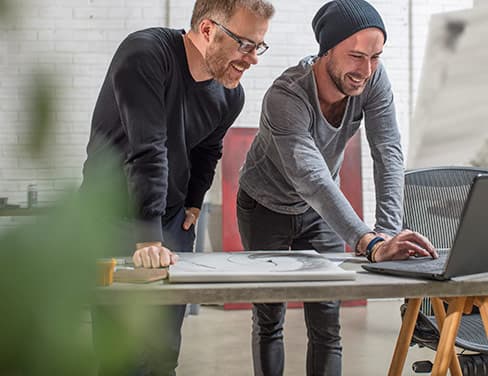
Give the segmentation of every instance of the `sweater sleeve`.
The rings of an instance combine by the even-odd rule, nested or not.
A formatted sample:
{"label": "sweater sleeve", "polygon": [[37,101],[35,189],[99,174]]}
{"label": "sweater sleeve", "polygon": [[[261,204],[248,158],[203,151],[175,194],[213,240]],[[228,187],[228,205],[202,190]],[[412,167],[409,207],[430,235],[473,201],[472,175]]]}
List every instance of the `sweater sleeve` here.
{"label": "sweater sleeve", "polygon": [[402,226],[404,173],[404,163],[399,130],[397,124],[393,94],[385,69],[380,65],[374,77],[364,108],[366,133],[374,165],[374,175],[376,199],[376,218],[375,231],[394,235],[400,231]]}
{"label": "sweater sleeve", "polygon": [[238,93],[225,117],[217,128],[191,151],[191,175],[188,188],[188,192],[185,204],[186,207],[194,207],[201,208],[205,194],[210,187],[214,178],[215,170],[218,161],[222,156],[223,140],[224,136],[228,129],[234,122],[241,111],[244,104],[244,93],[241,87],[237,92]]}
{"label": "sweater sleeve", "polygon": [[167,137],[166,111],[163,100],[165,79],[160,57],[152,50],[148,41],[138,39],[134,40],[128,39],[121,47],[118,52],[117,60],[111,77],[118,109],[123,127],[128,139],[127,157],[124,164],[130,198],[135,205],[135,215],[138,223],[136,237],[137,241],[163,241],[161,219],[165,211],[166,199],[168,184],[168,167],[166,141]]}
{"label": "sweater sleeve", "polygon": [[271,132],[271,138],[276,154],[271,155],[274,163],[304,201],[317,211],[336,233],[344,239],[350,246],[355,248],[360,237],[372,229],[364,224],[354,211],[332,177],[328,166],[320,151],[317,147],[310,132],[311,125],[315,120],[313,111],[300,96],[295,93],[292,88],[274,86],[266,95],[263,106],[263,115],[261,120]]}

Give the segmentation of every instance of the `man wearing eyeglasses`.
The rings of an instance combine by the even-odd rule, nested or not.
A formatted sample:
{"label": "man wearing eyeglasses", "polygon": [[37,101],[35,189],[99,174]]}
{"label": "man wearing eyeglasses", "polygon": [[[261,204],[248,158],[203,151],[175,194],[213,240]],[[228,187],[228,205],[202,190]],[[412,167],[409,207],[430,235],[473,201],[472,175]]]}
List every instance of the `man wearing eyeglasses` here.
{"label": "man wearing eyeglasses", "polygon": [[[436,251],[426,238],[410,231],[400,232],[402,223],[403,159],[390,82],[380,60],[387,34],[381,17],[374,7],[364,0],[329,0],[319,10],[311,23],[320,48],[318,55],[303,59],[299,64],[286,70],[273,84],[264,97],[259,131],[251,147],[241,172],[237,202],[237,213],[241,237],[245,249],[256,250],[315,249],[319,251],[344,252],[344,240],[360,255],[365,255],[371,262],[390,259],[403,259],[413,255],[437,257]],[[375,229],[371,228],[359,218],[339,188],[339,173],[347,141],[356,133],[363,118],[374,164],[374,173],[377,204]],[[304,303],[304,312],[308,338],[306,374],[310,376],[326,375],[331,376],[341,375],[342,349],[341,345],[338,301]],[[285,303],[253,304],[253,354],[255,375],[282,376],[284,367],[283,328],[286,306]]]}
{"label": "man wearing eyeglasses", "polygon": [[[106,167],[112,173],[116,172],[124,187],[129,205],[123,209],[122,220],[130,219],[135,230],[133,242],[130,246],[135,265],[147,268],[155,268],[175,263],[177,257],[170,251],[192,251],[195,236],[194,227],[198,218],[204,195],[211,185],[217,161],[221,158],[223,137],[241,111],[244,101],[244,92],[239,82],[247,69],[258,63],[258,57],[268,49],[264,39],[274,7],[266,0],[197,0],[192,14],[191,29],[187,32],[166,28],[152,28],[131,33],[121,44],[113,57],[95,107],[87,151],[88,157],[84,165],[82,191],[90,189],[90,185],[100,177],[99,169],[105,162],[103,157],[107,150],[118,154],[117,162]],[[180,331],[186,306],[172,306],[165,309],[158,307],[153,314],[157,319],[151,322],[151,336],[138,358],[126,361],[129,366],[122,370],[110,363],[103,353],[117,346],[117,338],[111,338],[112,342],[104,342],[102,337],[97,336],[102,322],[115,318],[117,314],[113,309],[99,307],[94,310],[94,325],[97,349],[102,355],[100,375],[120,375],[125,371],[132,375],[174,375],[180,346]]]}

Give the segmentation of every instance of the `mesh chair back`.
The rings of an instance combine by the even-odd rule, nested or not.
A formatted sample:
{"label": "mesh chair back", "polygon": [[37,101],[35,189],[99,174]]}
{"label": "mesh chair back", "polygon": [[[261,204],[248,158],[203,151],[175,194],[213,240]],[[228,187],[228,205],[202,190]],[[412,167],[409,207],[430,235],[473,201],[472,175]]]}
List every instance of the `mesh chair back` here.
{"label": "mesh chair back", "polygon": [[[467,167],[440,167],[426,169],[410,170],[405,173],[404,208],[403,227],[419,232],[428,237],[436,248],[450,248],[454,240],[461,214],[474,177],[481,173],[488,173],[487,169]],[[478,313],[470,316],[463,316],[456,340],[456,346],[465,349],[484,353],[488,353],[488,341],[484,335],[483,324]],[[426,297],[422,302],[414,334],[413,342],[432,348],[436,348],[439,335],[430,300]]]}
{"label": "mesh chair back", "polygon": [[428,237],[436,248],[450,248],[454,239],[463,207],[468,195],[470,187],[475,176],[481,173],[488,173],[486,169],[466,167],[441,167],[426,169],[410,170],[405,173],[404,212],[403,227],[419,232]]}

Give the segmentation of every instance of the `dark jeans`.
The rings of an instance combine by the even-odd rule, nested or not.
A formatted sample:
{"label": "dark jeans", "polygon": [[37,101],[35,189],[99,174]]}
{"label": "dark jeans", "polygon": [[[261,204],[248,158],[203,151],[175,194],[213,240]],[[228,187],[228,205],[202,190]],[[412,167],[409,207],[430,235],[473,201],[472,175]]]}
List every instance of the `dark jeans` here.
{"label": "dark jeans", "polygon": [[[312,209],[302,214],[296,215],[281,214],[268,209],[258,203],[243,191],[239,190],[237,200],[237,215],[240,234],[245,250],[293,250],[314,249],[318,251],[329,251],[342,252],[344,248],[343,241],[332,231],[324,220]],[[342,349],[341,344],[338,301],[304,303],[304,311],[308,340],[306,374],[310,376],[335,376],[341,374]],[[283,376],[284,364],[283,329],[286,307],[286,303],[253,304],[253,319],[252,339],[254,370],[256,376]]]}
{"label": "dark jeans", "polygon": [[[94,343],[99,361],[99,376],[174,376],[178,362],[181,340],[181,329],[185,313],[186,305],[137,307],[135,302],[129,306],[97,306],[92,309],[93,323]],[[173,251],[183,252],[192,251],[195,238],[195,233],[193,225],[188,231],[183,230],[182,225],[186,214],[183,207],[173,219],[163,226],[164,245]],[[134,351],[130,350],[130,343],[125,346],[119,342],[129,340],[132,335],[127,327],[128,321],[121,310],[128,310],[129,307],[134,316],[142,315],[149,321],[147,327],[151,329],[141,340],[141,347]],[[118,349],[122,352],[129,352],[121,359],[114,363],[114,349]],[[119,336],[118,332],[124,334]]]}

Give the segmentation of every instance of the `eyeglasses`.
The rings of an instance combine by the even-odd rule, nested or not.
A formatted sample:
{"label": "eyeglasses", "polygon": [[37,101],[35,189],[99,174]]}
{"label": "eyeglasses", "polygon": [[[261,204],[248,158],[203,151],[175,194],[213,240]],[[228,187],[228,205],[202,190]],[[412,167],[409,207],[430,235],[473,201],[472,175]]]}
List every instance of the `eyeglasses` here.
{"label": "eyeglasses", "polygon": [[269,47],[264,41],[258,44],[249,40],[243,39],[239,37],[221,24],[213,20],[209,20],[217,26],[230,37],[236,41],[239,45],[238,50],[239,51],[245,54],[250,53],[255,50],[257,55],[262,55]]}

